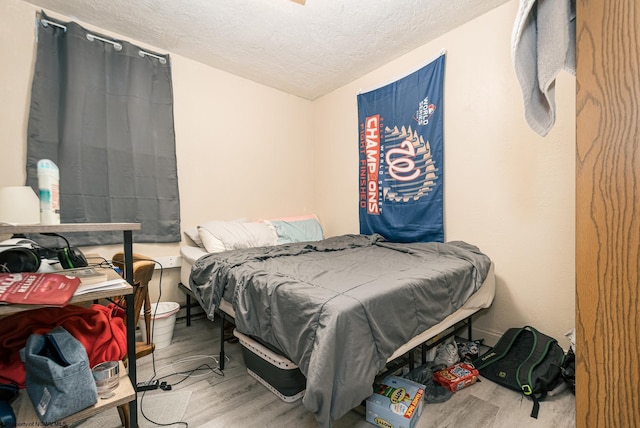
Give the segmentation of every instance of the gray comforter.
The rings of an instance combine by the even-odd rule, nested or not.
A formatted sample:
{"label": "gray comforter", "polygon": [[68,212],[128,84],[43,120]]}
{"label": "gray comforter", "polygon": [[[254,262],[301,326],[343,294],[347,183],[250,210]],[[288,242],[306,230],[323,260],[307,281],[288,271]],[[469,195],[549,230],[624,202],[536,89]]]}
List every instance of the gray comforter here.
{"label": "gray comforter", "polygon": [[457,310],[482,284],[489,270],[491,260],[476,247],[465,242],[400,244],[387,242],[379,235],[344,235],[320,241],[230,251],[205,255],[194,264],[190,280],[191,287],[211,321],[222,297],[232,302],[236,315],[236,327],[242,333],[258,337],[283,351],[300,369],[307,379],[303,405],[315,414],[321,426],[327,427],[371,395],[374,378],[397,348]]}

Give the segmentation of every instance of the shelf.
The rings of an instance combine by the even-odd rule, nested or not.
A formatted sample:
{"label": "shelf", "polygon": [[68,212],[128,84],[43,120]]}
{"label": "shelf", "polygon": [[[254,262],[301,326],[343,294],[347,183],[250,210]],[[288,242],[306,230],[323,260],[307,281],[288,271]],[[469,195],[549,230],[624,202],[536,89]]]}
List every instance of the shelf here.
{"label": "shelf", "polygon": [[[82,294],[77,296],[73,296],[68,304],[80,303],[109,298],[118,295],[128,295],[133,294],[133,287],[130,285],[123,285],[122,288],[99,290]],[[51,306],[41,305],[31,305],[9,304],[0,304],[0,317],[7,315],[30,310],[48,307]],[[108,280],[118,279],[122,279],[113,269],[103,268],[107,275]]]}
{"label": "shelf", "polygon": [[[118,295],[124,296],[133,294],[133,287],[130,285],[123,285],[122,288],[100,290],[89,292],[76,296],[72,297],[68,304],[80,303],[109,298]],[[51,307],[46,305],[32,305],[10,304],[0,304],[0,317],[20,312],[42,308]],[[105,269],[108,273],[108,279],[122,279],[116,272],[111,269]]]}
{"label": "shelf", "polygon": [[[136,394],[133,386],[127,374],[124,364],[120,360],[119,365],[119,373],[120,379],[118,387],[114,390],[115,394],[112,398],[104,399],[98,398],[98,402],[94,405],[78,412],[60,421],[53,423],[54,426],[65,426],[83,420],[100,413],[105,410],[128,403],[136,399]],[[19,426],[41,426],[42,423],[35,411],[27,392],[23,388],[12,405],[16,414],[16,418]]]}
{"label": "shelf", "polygon": [[0,225],[0,234],[13,234],[36,233],[45,233],[54,232],[58,233],[71,232],[86,232],[109,231],[132,231],[141,229],[140,223],[66,223],[55,225],[5,225],[7,224]]}
{"label": "shelf", "polygon": [[[67,223],[55,225],[0,225],[0,234],[55,233],[112,231],[119,231],[123,233],[123,243],[125,262],[125,276],[129,285],[120,290],[106,290],[89,293],[73,297],[70,303],[86,302],[117,295],[124,295],[127,308],[134,308],[133,281],[133,246],[132,231],[141,229],[141,225],[137,223]],[[131,427],[137,427],[137,401],[134,386],[136,382],[136,363],[134,313],[130,309],[126,311],[127,339],[128,377],[121,362],[121,379],[116,396],[107,400],[100,400],[95,406],[84,410],[65,419],[66,423],[87,418],[108,408],[127,403],[129,404],[129,421]],[[19,399],[21,401],[17,416],[18,425],[36,426],[40,424],[27,395],[22,390]],[[33,309],[39,306],[33,305],[1,305],[0,310],[0,316],[12,313]],[[34,422],[30,425],[25,418],[30,415],[21,412],[29,412],[29,406],[31,414],[29,421]]]}

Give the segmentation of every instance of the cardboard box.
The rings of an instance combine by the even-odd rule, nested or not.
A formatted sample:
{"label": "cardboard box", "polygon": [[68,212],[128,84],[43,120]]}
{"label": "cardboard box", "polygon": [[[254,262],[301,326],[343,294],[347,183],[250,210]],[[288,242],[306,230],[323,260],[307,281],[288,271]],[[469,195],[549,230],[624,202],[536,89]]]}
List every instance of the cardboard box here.
{"label": "cardboard box", "polygon": [[454,365],[438,371],[434,373],[434,380],[441,385],[450,391],[455,392],[473,384],[477,381],[479,373],[473,366],[465,363],[458,363]]}
{"label": "cardboard box", "polygon": [[389,376],[380,383],[374,385],[374,394],[366,400],[366,420],[375,425],[386,428],[413,428],[422,412],[425,386],[407,379],[395,376]]}

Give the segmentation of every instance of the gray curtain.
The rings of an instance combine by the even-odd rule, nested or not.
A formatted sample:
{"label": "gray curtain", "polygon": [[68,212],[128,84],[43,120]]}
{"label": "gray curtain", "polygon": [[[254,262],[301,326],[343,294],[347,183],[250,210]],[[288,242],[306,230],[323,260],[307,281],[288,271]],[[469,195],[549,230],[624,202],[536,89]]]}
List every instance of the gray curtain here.
{"label": "gray curtain", "polygon": [[[62,223],[101,222],[140,222],[143,230],[133,232],[134,242],[180,242],[180,221],[175,142],[171,72],[169,57],[142,49],[130,43],[88,31],[76,23],[57,21],[40,12],[37,16],[37,56],[32,88],[27,144],[27,183],[37,191],[37,162],[41,159],[51,159],[60,168],[60,210]],[[70,239],[74,245],[95,245],[122,242],[122,233],[74,233]]]}

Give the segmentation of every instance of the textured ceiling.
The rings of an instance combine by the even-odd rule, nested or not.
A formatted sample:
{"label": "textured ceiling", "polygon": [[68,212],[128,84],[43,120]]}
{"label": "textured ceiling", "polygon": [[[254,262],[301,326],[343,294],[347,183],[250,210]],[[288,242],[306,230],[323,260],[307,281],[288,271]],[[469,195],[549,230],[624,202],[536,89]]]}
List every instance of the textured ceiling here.
{"label": "textured ceiling", "polygon": [[171,53],[177,54],[300,97],[312,100],[346,84],[466,22],[510,0],[308,0],[303,4],[287,0],[24,0],[49,12],[55,12],[124,36]]}

